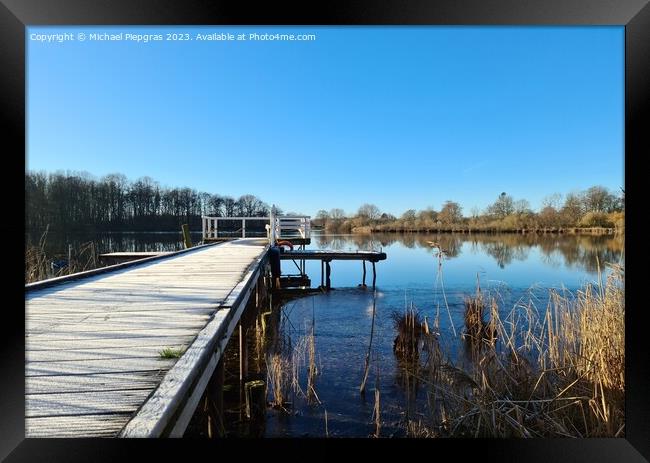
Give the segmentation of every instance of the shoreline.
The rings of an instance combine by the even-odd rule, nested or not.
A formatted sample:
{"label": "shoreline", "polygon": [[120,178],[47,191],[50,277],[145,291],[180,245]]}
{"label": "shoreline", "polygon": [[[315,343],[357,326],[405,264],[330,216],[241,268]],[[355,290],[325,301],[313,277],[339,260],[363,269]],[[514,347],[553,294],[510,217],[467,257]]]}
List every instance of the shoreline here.
{"label": "shoreline", "polygon": [[[477,228],[433,228],[429,227],[425,228],[399,228],[395,227],[385,228],[376,228],[368,226],[352,228],[349,233],[353,235],[366,235],[378,233],[389,233],[408,234],[431,233],[489,234],[534,234],[543,235],[547,234],[562,235],[624,235],[624,229],[598,227],[582,228],[576,227],[554,228],[520,229]],[[331,230],[319,229],[327,233],[337,232],[335,230]]]}

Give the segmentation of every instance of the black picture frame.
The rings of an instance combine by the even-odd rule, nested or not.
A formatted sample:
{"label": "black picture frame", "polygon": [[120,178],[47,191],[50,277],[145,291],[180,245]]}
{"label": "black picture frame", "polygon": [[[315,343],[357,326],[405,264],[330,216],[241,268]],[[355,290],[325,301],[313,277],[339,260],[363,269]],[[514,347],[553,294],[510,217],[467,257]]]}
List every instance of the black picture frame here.
{"label": "black picture frame", "polygon": [[[358,1],[348,4],[338,1],[311,3],[264,2],[254,6],[242,1],[175,0],[0,0],[0,116],[6,168],[11,172],[5,179],[20,175],[25,165],[25,28],[31,25],[171,25],[175,24],[192,25],[355,25],[618,25],[625,26],[625,186],[627,192],[626,245],[635,252],[626,255],[626,267],[633,269],[626,276],[626,297],[633,302],[626,314],[626,421],[625,439],[481,440],[441,440],[356,441],[363,449],[381,452],[391,446],[407,457],[414,449],[432,455],[457,455],[502,461],[648,461],[650,457],[650,414],[648,353],[644,343],[643,306],[633,304],[641,300],[643,273],[635,268],[643,265],[638,238],[641,232],[640,189],[643,157],[647,152],[649,131],[646,125],[650,95],[650,7],[647,0],[465,0],[389,2]],[[305,442],[268,440],[263,442],[212,442],[181,440],[146,441],[78,439],[24,439],[24,312],[23,282],[16,266],[24,265],[23,249],[16,245],[16,236],[25,229],[17,224],[19,201],[12,201],[17,187],[6,180],[2,185],[5,195],[5,224],[1,231],[7,259],[5,277],[5,302],[2,313],[4,330],[0,360],[0,457],[12,461],[85,461],[129,459],[136,450],[145,452],[152,459],[180,450],[187,459],[187,451],[207,451],[216,458],[221,451],[236,451],[245,459],[279,445],[294,447],[299,458]],[[339,455],[339,449],[350,444],[350,440],[318,442],[328,454]]]}

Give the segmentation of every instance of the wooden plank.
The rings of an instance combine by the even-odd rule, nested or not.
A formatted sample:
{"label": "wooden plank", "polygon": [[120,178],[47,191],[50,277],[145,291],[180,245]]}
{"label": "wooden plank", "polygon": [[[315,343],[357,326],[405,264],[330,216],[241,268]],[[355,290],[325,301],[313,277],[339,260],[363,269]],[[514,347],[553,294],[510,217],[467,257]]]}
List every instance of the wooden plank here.
{"label": "wooden plank", "polygon": [[30,377],[26,383],[25,394],[39,394],[73,392],[141,389],[148,388],[153,390],[160,381],[164,375],[164,371],[159,370],[122,373],[103,373],[88,375],[61,375]]}
{"label": "wooden plank", "polygon": [[127,312],[125,313],[107,314],[102,313],[98,314],[72,317],[68,315],[56,314],[43,314],[37,317],[31,317],[26,321],[28,330],[40,324],[46,323],[54,325],[58,327],[71,326],[78,326],[85,323],[96,324],[109,323],[113,324],[136,323],[150,324],[181,323],[207,321],[212,315],[212,313],[202,313],[172,312],[168,314],[153,313],[145,314],[138,312]]}
{"label": "wooden plank", "polygon": [[45,321],[37,324],[32,322],[27,325],[30,331],[30,337],[38,336],[42,334],[50,334],[55,335],[59,333],[71,334],[78,333],[110,333],[114,332],[125,333],[164,329],[201,329],[206,323],[209,317],[201,317],[195,319],[159,320],[146,321],[142,320],[130,322],[126,320],[119,322],[120,321],[105,320],[104,322],[92,321],[85,323],[54,323]]}
{"label": "wooden plank", "polygon": [[125,348],[133,348],[150,346],[188,344],[194,339],[195,335],[185,336],[159,336],[133,337],[122,339],[117,343],[112,339],[108,338],[79,340],[62,340],[56,343],[45,341],[32,340],[26,347],[26,352],[84,349],[88,350],[93,349],[101,349],[114,348],[118,345]]}
{"label": "wooden plank", "polygon": [[57,416],[88,415],[122,413],[133,413],[151,392],[151,388],[114,391],[94,391],[67,393],[27,394],[25,400],[26,418],[34,417]]}
{"label": "wooden plank", "polygon": [[25,435],[29,438],[54,438],[97,437],[114,437],[129,419],[131,413],[124,413],[120,414],[85,415],[81,416],[60,416],[37,418],[27,418],[25,421]]}
{"label": "wooden plank", "polygon": [[139,358],[148,357],[155,358],[160,356],[160,352],[165,348],[169,348],[185,350],[189,346],[189,342],[181,343],[170,343],[166,342],[150,346],[131,346],[127,347],[119,346],[112,346],[100,349],[76,349],[54,350],[26,350],[25,357],[27,362],[61,362],[85,360],[115,360],[123,358]]}
{"label": "wooden plank", "polygon": [[169,370],[176,361],[176,359],[170,359],[143,357],[134,359],[132,358],[113,360],[86,360],[72,361],[63,363],[57,362],[45,362],[27,363],[25,372],[27,377],[34,376],[40,376],[59,375],[66,374],[71,375],[122,372],[149,370]]}
{"label": "wooden plank", "polygon": [[40,334],[50,334],[54,335],[58,333],[104,332],[103,333],[115,331],[125,332],[145,329],[166,328],[202,328],[210,318],[210,316],[202,317],[184,318],[178,317],[174,319],[166,320],[153,320],[149,321],[142,319],[134,319],[132,322],[127,319],[117,320],[111,320],[109,319],[102,321],[91,320],[86,323],[80,322],[70,323],[59,320],[52,320],[32,321],[27,324],[27,328],[30,332],[30,337],[34,337]]}
{"label": "wooden plank", "polygon": [[127,252],[114,252],[99,254],[99,257],[146,257],[162,255],[168,255],[173,254],[173,252],[165,251],[131,251]]}
{"label": "wooden plank", "polygon": [[132,337],[163,336],[187,336],[196,334],[197,330],[185,328],[151,328],[145,329],[114,331],[104,333],[100,332],[90,332],[68,333],[64,332],[38,333],[26,337],[26,343],[29,344],[32,340],[41,341],[48,341],[55,342],[73,340],[108,339],[119,340]]}
{"label": "wooden plank", "polygon": [[30,313],[27,322],[31,320],[50,319],[57,319],[82,320],[86,318],[118,317],[139,316],[137,317],[162,316],[169,314],[172,316],[177,315],[203,315],[210,316],[216,309],[209,307],[194,307],[186,308],[180,307],[158,308],[154,307],[140,308],[134,306],[130,307],[119,307],[113,310],[88,310],[84,312],[82,309],[75,310],[63,309],[58,310],[54,309],[48,310],[44,309],[34,313]]}

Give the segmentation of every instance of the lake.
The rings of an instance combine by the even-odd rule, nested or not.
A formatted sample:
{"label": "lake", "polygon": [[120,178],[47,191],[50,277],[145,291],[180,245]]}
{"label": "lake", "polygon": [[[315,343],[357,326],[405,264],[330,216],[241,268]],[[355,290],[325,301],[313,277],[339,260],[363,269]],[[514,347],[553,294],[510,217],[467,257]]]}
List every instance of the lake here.
{"label": "lake", "polygon": [[[316,234],[309,249],[372,249],[385,251],[388,259],[377,264],[376,318],[366,397],[359,394],[370,337],[373,305],[373,290],[359,288],[363,269],[360,262],[332,261],[332,291],[289,301],[283,307],[282,330],[293,346],[314,326],[316,356],[319,373],[315,382],[315,391],[321,403],[310,403],[298,394],[294,397],[290,413],[273,410],[268,411],[265,434],[269,437],[325,436],[325,410],[329,436],[366,437],[375,432],[373,413],[375,388],[380,390],[381,436],[404,436],[404,418],[415,419],[424,414],[424,391],[405,387],[405,376],[393,353],[393,342],[396,335],[392,315],[412,305],[432,324],[438,317],[442,343],[456,362],[462,362],[462,341],[458,338],[463,328],[464,297],[475,293],[478,281],[483,293],[496,297],[500,310],[507,313],[515,304],[532,302],[540,309],[545,309],[550,289],[575,291],[585,284],[598,281],[600,267],[603,280],[607,274],[606,263],[624,264],[624,241],[623,237],[578,235],[458,234],[394,234],[366,236]],[[320,281],[320,262],[307,261],[307,272],[316,286]],[[283,272],[298,273],[292,261],[282,261]],[[438,242],[443,255],[429,245],[429,241]],[[301,387],[305,389],[306,379],[303,371]]]}

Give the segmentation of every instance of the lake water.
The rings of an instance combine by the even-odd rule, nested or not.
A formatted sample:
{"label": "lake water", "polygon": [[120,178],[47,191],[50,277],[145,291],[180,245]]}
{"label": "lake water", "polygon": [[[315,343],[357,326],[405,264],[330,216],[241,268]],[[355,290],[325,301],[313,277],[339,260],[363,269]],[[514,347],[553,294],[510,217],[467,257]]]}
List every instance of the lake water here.
{"label": "lake water", "polygon": [[[575,290],[587,283],[597,281],[599,266],[605,279],[607,272],[606,263],[624,264],[624,238],[609,236],[594,236],[451,234],[434,235],[418,234],[350,236],[315,235],[309,247],[315,249],[372,249],[385,251],[388,259],[377,264],[376,318],[366,398],[359,394],[371,330],[373,290],[360,288],[363,265],[359,262],[333,261],[331,279],[333,290],[328,293],[312,295],[287,302],[283,308],[283,330],[293,345],[314,326],[317,364],[319,368],[315,389],[321,403],[310,404],[300,395],[295,396],[289,413],[271,409],[267,415],[265,436],[325,436],[325,410],[329,436],[366,437],[376,432],[373,422],[374,390],[379,388],[382,426],[380,436],[402,436],[408,401],[410,418],[415,420],[422,411],[423,391],[412,390],[407,396],[403,371],[397,363],[392,349],[396,333],[391,315],[413,304],[431,325],[438,316],[442,343],[453,356],[462,351],[459,336],[463,328],[464,297],[476,292],[477,278],[483,292],[497,297],[501,311],[509,311],[519,301],[531,301],[543,311],[548,300],[549,288]],[[307,261],[307,271],[314,287],[320,283],[320,263]],[[282,261],[283,272],[296,273],[298,269],[289,261]],[[428,241],[436,241],[444,252],[441,260]],[[305,389],[306,380],[304,372],[301,388]]]}
{"label": "lake water", "polygon": [[[152,252],[175,251],[184,249],[181,232],[94,232],[64,233],[50,232],[45,235],[44,244],[44,250],[47,256],[53,258],[66,258],[68,251],[68,245],[72,246],[73,250],[78,250],[88,243],[93,242],[98,253],[121,252]],[[43,231],[28,233],[25,238],[27,245],[38,246],[43,236]],[[191,233],[192,243],[198,243],[201,239],[201,231]]]}

